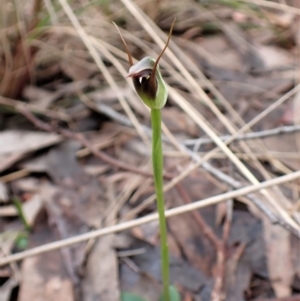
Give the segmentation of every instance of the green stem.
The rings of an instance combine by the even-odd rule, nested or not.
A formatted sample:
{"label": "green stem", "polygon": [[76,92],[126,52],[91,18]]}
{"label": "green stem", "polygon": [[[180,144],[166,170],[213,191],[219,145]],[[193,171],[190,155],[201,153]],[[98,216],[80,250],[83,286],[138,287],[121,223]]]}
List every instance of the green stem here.
{"label": "green stem", "polygon": [[164,198],[163,187],[163,156],[162,151],[161,128],[161,113],[160,109],[151,109],[152,135],[152,158],[154,178],[156,194],[157,204],[157,208],[159,216],[160,235],[161,245],[161,263],[162,275],[163,287],[164,301],[170,301],[169,290],[169,255],[167,237],[167,230],[165,214]]}

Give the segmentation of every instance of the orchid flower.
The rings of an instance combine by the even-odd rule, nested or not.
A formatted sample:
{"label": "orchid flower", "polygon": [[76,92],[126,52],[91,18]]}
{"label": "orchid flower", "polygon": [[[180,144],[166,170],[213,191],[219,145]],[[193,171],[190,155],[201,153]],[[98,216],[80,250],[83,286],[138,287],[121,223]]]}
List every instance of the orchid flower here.
{"label": "orchid flower", "polygon": [[161,113],[160,109],[164,107],[167,101],[168,93],[166,85],[162,77],[158,63],[169,43],[175,22],[174,18],[168,37],[166,44],[156,60],[148,56],[139,61],[135,64],[133,64],[133,60],[126,43],[117,26],[116,26],[126,50],[130,67],[127,77],[131,77],[136,91],[141,99],[151,110],[152,136],[152,159],[154,180],[156,193],[157,205],[159,216],[159,220],[161,245],[163,292],[161,300],[166,301],[175,301],[179,300],[179,295],[175,288],[169,285],[169,255],[167,239],[167,230],[165,214],[165,209],[163,187],[163,160],[161,134]]}

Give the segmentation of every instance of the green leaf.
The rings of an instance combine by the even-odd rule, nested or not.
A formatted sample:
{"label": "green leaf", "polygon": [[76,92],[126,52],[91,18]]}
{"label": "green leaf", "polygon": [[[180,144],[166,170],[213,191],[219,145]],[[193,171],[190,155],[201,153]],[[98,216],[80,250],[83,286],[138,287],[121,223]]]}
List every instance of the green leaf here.
{"label": "green leaf", "polygon": [[122,292],[121,295],[121,301],[144,301],[146,300],[134,294],[127,292]]}
{"label": "green leaf", "polygon": [[[179,293],[177,289],[173,286],[169,286],[170,301],[181,301],[181,298]],[[165,296],[161,295],[159,301],[165,301],[164,297]]]}

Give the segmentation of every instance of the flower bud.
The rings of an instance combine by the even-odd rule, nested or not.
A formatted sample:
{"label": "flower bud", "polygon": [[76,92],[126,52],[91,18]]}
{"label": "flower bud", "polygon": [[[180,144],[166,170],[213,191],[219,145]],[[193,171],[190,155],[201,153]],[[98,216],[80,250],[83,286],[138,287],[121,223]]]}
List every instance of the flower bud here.
{"label": "flower bud", "polygon": [[132,77],[135,89],[137,93],[142,100],[149,108],[154,109],[161,109],[165,104],[167,100],[168,95],[166,86],[164,81],[162,77],[158,66],[153,58],[149,57],[145,57],[140,61],[130,67],[127,77]]}
{"label": "flower bud", "polygon": [[137,63],[133,65],[133,60],[127,45],[118,28],[115,24],[126,50],[130,67],[127,77],[132,77],[135,89],[137,93],[144,103],[151,109],[160,109],[164,107],[166,103],[168,95],[166,85],[161,75],[158,63],[160,59],[167,47],[170,40],[173,28],[175,23],[175,18],[172,24],[170,30],[166,44],[156,60],[150,57],[146,57],[141,60]]}

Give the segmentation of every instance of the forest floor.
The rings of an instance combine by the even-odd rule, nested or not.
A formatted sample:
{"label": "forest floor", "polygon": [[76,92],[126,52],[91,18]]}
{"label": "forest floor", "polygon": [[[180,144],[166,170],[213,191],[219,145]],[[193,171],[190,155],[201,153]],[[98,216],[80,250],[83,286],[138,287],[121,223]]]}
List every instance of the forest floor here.
{"label": "forest floor", "polygon": [[[112,0],[100,1],[30,0],[30,1],[0,1],[0,281],[0,301],[54,301],[135,300],[158,301],[161,290],[159,235],[158,220],[152,215],[156,210],[151,161],[151,128],[149,111],[136,95],[130,78],[126,78],[129,67],[124,46],[113,23],[117,24],[134,58],[139,60],[145,56],[156,58],[165,44],[170,27],[176,16],[176,21],[170,44],[160,61],[160,68],[169,90],[168,103],[162,111],[166,209],[168,216],[171,282],[180,292],[183,301],[300,300],[300,0],[276,0],[152,1]],[[189,203],[195,203],[195,209],[189,210]]]}

